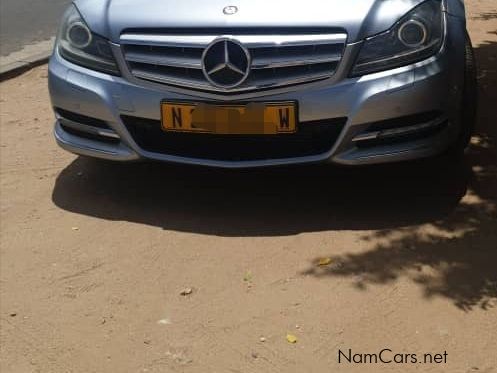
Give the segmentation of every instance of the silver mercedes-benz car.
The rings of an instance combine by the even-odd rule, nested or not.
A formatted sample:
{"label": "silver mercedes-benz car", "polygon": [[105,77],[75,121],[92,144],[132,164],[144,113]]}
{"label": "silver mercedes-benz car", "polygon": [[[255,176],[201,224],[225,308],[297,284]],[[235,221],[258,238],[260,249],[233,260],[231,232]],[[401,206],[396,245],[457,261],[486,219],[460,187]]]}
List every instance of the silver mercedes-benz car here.
{"label": "silver mercedes-benz car", "polygon": [[231,168],[324,162],[348,165],[383,163],[433,156],[441,153],[460,154],[469,143],[476,106],[476,76],[472,47],[466,30],[465,11],[462,0],[312,0],[302,1],[272,0],[75,0],[64,15],[49,68],[49,88],[56,117],[55,137],[59,145],[73,153],[119,161],[149,159],[179,163]]}

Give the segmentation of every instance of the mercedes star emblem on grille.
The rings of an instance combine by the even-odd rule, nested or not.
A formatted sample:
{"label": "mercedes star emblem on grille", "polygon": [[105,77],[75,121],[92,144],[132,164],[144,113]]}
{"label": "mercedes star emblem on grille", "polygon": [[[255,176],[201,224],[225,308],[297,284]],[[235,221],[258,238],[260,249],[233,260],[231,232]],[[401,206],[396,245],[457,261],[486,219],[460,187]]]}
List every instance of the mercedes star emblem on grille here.
{"label": "mercedes star emblem on grille", "polygon": [[202,59],[203,71],[206,78],[212,85],[223,88],[233,88],[242,84],[249,76],[251,60],[249,51],[239,42],[235,40],[226,38],[219,38],[209,45],[204,51]]}
{"label": "mercedes star emblem on grille", "polygon": [[234,6],[227,6],[223,9],[223,13],[226,15],[233,15],[237,13],[238,11],[238,7]]}

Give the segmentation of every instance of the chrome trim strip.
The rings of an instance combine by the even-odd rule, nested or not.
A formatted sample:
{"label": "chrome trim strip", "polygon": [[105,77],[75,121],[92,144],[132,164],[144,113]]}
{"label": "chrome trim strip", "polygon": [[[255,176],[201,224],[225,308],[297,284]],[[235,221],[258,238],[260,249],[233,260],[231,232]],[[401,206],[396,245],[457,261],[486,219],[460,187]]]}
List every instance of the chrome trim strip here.
{"label": "chrome trim strip", "polygon": [[57,119],[61,125],[69,127],[79,131],[110,138],[119,139],[121,138],[117,133],[112,130],[103,129],[89,125],[78,123],[67,119],[57,115]]}
{"label": "chrome trim strip", "polygon": [[235,39],[250,48],[284,46],[296,46],[314,44],[312,45],[325,44],[344,44],[347,38],[347,34],[330,34],[286,35],[160,35],[138,34],[122,34],[120,40],[122,44],[183,47],[205,47],[218,38],[228,38]]}
{"label": "chrome trim strip", "polygon": [[372,132],[368,132],[360,134],[354,137],[351,141],[354,142],[358,142],[377,139],[380,133],[380,131],[376,131]]}
{"label": "chrome trim strip", "polygon": [[421,124],[395,128],[377,131],[363,133],[356,136],[352,139],[352,142],[358,142],[362,141],[380,139],[415,133],[428,128],[435,127],[441,124],[448,119],[445,117],[441,117],[426,123]]}
{"label": "chrome trim strip", "polygon": [[205,47],[218,37],[217,36],[209,35],[200,35],[196,36],[184,35],[159,35],[137,34],[122,34],[120,38],[121,45],[122,44],[145,45],[179,47],[196,47],[200,48]]}

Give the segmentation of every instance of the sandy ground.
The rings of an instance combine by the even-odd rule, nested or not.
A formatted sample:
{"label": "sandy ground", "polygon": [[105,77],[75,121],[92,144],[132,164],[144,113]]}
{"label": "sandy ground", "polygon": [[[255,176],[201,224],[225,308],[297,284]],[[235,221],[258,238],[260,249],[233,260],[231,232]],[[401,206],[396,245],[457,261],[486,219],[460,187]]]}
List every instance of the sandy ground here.
{"label": "sandy ground", "polygon": [[[497,154],[497,4],[492,0],[472,0],[469,4],[469,27],[478,56],[481,102],[477,133],[464,163],[449,166],[441,160],[355,170],[321,167],[235,172],[178,167],[156,164],[112,164],[77,157],[58,149],[52,138],[52,114],[48,102],[46,67],[38,68],[18,78],[1,83],[1,297],[0,370],[5,373],[52,372],[497,372]],[[338,361],[338,352],[373,353],[388,348],[397,353],[447,353],[447,364],[351,364]],[[329,265],[318,267],[315,261],[330,257]],[[288,343],[287,334],[295,335],[297,343]],[[192,288],[192,294],[180,295],[185,288]]]}

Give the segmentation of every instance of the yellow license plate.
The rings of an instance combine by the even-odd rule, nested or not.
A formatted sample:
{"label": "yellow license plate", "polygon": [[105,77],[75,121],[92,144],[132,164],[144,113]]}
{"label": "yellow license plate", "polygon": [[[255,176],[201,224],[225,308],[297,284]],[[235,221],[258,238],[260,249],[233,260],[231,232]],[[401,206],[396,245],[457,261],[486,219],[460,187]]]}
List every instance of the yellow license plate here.
{"label": "yellow license plate", "polygon": [[294,102],[274,103],[251,103],[244,105],[216,105],[201,103],[162,102],[161,106],[162,118],[162,127],[164,131],[222,134],[259,135],[294,133],[297,129],[296,106]]}

